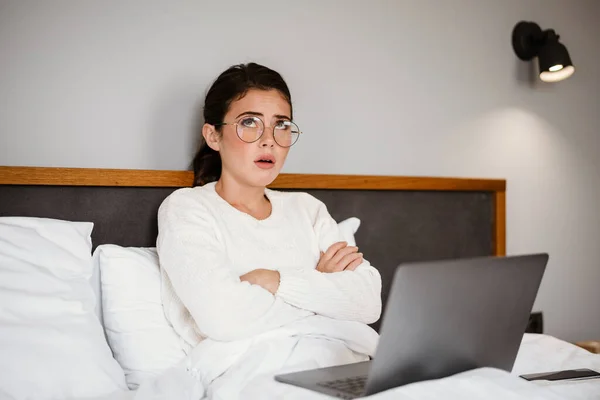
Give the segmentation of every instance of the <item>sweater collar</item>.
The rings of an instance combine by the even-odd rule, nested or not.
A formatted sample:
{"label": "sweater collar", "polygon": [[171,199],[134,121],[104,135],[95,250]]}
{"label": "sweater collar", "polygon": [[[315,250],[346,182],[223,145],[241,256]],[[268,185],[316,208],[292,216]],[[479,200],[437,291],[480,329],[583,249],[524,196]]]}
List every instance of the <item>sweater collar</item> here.
{"label": "sweater collar", "polygon": [[204,185],[203,186],[211,195],[221,210],[231,215],[236,215],[249,221],[255,224],[267,226],[273,224],[280,218],[281,208],[281,200],[277,192],[267,188],[265,188],[265,195],[270,202],[272,208],[271,213],[267,218],[260,220],[234,207],[219,195],[216,190],[216,182],[211,182]]}

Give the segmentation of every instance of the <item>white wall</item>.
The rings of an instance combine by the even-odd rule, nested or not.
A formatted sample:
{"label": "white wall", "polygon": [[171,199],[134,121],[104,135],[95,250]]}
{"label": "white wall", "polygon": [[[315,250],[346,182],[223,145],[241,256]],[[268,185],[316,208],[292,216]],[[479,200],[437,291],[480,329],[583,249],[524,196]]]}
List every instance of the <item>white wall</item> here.
{"label": "white wall", "polygon": [[[544,312],[547,332],[567,340],[600,339],[600,158],[600,80],[597,73],[600,62],[600,2],[593,0],[553,0],[353,1],[343,0],[222,2],[206,1],[0,1],[0,165],[19,165],[170,169],[187,169],[197,142],[190,126],[209,82],[229,64],[256,60],[280,71],[291,86],[297,120],[306,134],[292,152],[284,171],[314,173],[421,175],[507,178],[508,184],[507,246],[509,254],[548,250],[552,256],[535,308]],[[578,71],[571,79],[555,85],[529,82],[529,65],[518,60],[512,51],[510,38],[513,26],[523,18],[557,30],[569,50]]]}

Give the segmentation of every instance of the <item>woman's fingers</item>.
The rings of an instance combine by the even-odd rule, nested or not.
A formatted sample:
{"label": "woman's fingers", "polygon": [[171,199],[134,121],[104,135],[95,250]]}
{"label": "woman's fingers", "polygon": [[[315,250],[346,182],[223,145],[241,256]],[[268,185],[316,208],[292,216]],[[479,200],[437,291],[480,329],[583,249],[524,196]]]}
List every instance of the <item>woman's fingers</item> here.
{"label": "woman's fingers", "polygon": [[338,264],[342,269],[346,269],[349,265],[362,257],[362,253],[355,252],[347,255],[342,258]]}
{"label": "woman's fingers", "polygon": [[340,263],[342,259],[348,255],[357,253],[358,251],[358,247],[352,246],[348,246],[339,250],[338,250],[334,257],[333,256],[332,261],[336,263]]}
{"label": "woman's fingers", "polygon": [[345,269],[346,270],[353,271],[359,266],[362,264],[363,260],[362,253],[361,256],[355,260],[350,263]]}
{"label": "woman's fingers", "polygon": [[331,245],[327,250],[322,257],[323,260],[326,261],[330,260],[335,256],[338,251],[346,247],[347,246],[347,242],[337,242]]}
{"label": "woman's fingers", "polygon": [[316,269],[321,272],[338,272],[346,270],[354,270],[363,262],[362,253],[358,253],[358,247],[354,246],[347,246],[347,242],[336,242],[329,247],[326,252],[320,252],[320,259]]}

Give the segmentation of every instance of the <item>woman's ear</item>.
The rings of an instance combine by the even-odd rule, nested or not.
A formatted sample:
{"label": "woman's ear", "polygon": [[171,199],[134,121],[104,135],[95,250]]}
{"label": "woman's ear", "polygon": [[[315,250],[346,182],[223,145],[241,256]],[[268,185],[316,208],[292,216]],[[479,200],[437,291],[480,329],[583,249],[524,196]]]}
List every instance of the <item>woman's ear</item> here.
{"label": "woman's ear", "polygon": [[207,145],[212,149],[216,151],[220,151],[220,140],[221,138],[219,132],[217,132],[214,125],[209,124],[205,123],[202,128],[202,134]]}

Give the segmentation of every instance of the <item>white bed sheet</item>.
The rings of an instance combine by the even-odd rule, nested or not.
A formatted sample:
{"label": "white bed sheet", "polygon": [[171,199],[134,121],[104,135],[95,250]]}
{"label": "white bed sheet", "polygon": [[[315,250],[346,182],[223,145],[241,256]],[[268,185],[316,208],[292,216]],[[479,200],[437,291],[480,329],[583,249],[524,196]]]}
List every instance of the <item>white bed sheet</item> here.
{"label": "white bed sheet", "polygon": [[[600,371],[600,357],[574,345],[546,335],[525,334],[512,373],[490,368],[483,368],[466,372],[442,379],[415,383],[369,396],[364,399],[383,400],[475,400],[483,399],[500,400],[600,400],[600,379],[575,381],[547,382],[543,381],[529,382],[519,377],[520,374],[579,368],[588,368]],[[244,398],[250,399],[271,398],[284,398],[288,400],[326,400],[332,398],[327,396],[300,388],[278,383],[267,377],[262,377],[254,381],[254,388],[246,392]]]}
{"label": "white bed sheet", "polygon": [[[442,379],[416,383],[393,389],[368,397],[377,400],[455,399],[530,400],[534,399],[553,400],[600,400],[600,379],[590,380],[554,382],[528,382],[517,376],[521,374],[578,368],[589,368],[600,371],[600,357],[574,345],[546,335],[525,334],[512,373],[490,368],[483,368],[466,372]],[[240,399],[276,399],[327,400],[331,397],[297,387],[276,382],[271,374],[254,374],[255,370],[262,369],[262,364],[269,363],[269,355],[256,361],[254,353],[248,363],[256,365],[250,369],[238,366],[238,372],[249,372],[228,381],[218,390],[219,396],[208,397],[213,400]],[[164,400],[176,397],[182,400],[199,400],[198,392],[192,388],[194,384],[192,378],[176,370],[172,370],[170,374],[157,382],[155,387],[162,390],[138,391],[136,400]],[[189,386],[182,390],[189,382]],[[307,355],[307,359],[313,356]]]}
{"label": "white bed sheet", "polygon": [[123,391],[119,391],[108,394],[103,396],[95,397],[91,398],[87,397],[85,399],[77,398],[72,398],[69,400],[133,400],[137,391],[131,390],[125,390]]}
{"label": "white bed sheet", "polygon": [[[367,397],[376,400],[415,400],[442,399],[446,400],[471,399],[527,399],[560,400],[564,399],[583,400],[600,400],[600,379],[576,381],[550,382],[539,381],[530,383],[517,376],[522,374],[556,370],[580,368],[589,368],[600,371],[600,355],[595,355],[574,345],[547,335],[526,334],[523,339],[512,373],[494,369],[484,368],[433,381],[416,383]],[[276,398],[318,400],[325,400],[331,398],[318,393],[275,382],[271,377],[261,377],[254,382],[256,390],[249,394],[249,399],[268,398]],[[84,400],[134,400],[137,391],[119,391],[108,395]]]}
{"label": "white bed sheet", "polygon": [[[594,354],[573,344],[563,341],[551,336],[535,334],[525,334],[511,374],[515,376],[523,374],[570,369],[588,368],[600,372],[600,354]],[[600,399],[600,378],[590,380],[549,382],[541,381],[536,381],[535,385],[547,387],[553,393],[564,399]]]}

